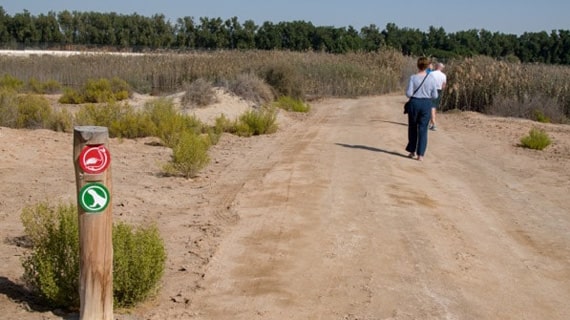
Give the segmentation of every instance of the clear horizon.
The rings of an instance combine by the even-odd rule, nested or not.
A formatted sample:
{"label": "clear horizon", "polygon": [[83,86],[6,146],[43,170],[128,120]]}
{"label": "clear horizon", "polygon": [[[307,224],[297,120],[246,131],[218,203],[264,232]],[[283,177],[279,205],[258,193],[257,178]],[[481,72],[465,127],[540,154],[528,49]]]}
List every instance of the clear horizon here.
{"label": "clear horizon", "polygon": [[89,1],[53,0],[49,1],[25,0],[6,0],[0,5],[10,16],[27,11],[34,15],[45,14],[49,12],[73,11],[130,14],[136,13],[145,16],[163,14],[173,25],[178,18],[193,17],[197,23],[200,17],[228,19],[236,16],[241,23],[247,20],[252,20],[258,25],[267,22],[289,22],[303,20],[316,26],[353,27],[358,30],[374,23],[381,31],[389,23],[394,23],[400,28],[411,28],[426,31],[432,26],[437,28],[441,27],[448,33],[478,29],[507,34],[522,34],[526,32],[550,32],[554,30],[570,30],[570,20],[567,16],[570,11],[570,1],[550,0],[535,2],[507,0],[503,1],[482,0],[477,2],[441,0],[437,6],[415,0],[405,2],[364,0],[358,0],[350,2],[337,0],[291,0],[287,2],[272,3],[260,0],[245,0],[240,2],[227,0],[220,0],[215,2],[174,0],[140,2],[132,0],[118,1],[103,0]]}

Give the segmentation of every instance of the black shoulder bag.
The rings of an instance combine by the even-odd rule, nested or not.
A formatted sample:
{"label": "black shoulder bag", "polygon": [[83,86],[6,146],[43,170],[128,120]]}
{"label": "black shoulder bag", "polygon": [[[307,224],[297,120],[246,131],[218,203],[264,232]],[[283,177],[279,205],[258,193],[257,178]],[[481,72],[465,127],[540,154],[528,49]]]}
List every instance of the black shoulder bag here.
{"label": "black shoulder bag", "polygon": [[412,95],[408,101],[404,104],[404,112],[402,113],[406,114],[409,113],[410,103],[411,99],[415,94],[421,87],[428,76],[429,74],[428,72],[424,78],[418,87],[418,88],[415,89]]}

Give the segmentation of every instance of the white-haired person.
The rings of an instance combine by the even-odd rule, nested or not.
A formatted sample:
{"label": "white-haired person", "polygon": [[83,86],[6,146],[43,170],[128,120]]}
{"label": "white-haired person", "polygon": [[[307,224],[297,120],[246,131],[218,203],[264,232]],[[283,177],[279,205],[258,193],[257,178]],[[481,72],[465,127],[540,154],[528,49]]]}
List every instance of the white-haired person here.
{"label": "white-haired person", "polygon": [[446,75],[442,71],[445,67],[443,63],[439,62],[435,64],[435,70],[430,73],[435,79],[438,93],[438,97],[433,100],[433,106],[431,112],[430,126],[429,128],[434,131],[437,130],[436,121],[436,111],[439,106],[441,102],[441,97],[446,85],[447,79]]}

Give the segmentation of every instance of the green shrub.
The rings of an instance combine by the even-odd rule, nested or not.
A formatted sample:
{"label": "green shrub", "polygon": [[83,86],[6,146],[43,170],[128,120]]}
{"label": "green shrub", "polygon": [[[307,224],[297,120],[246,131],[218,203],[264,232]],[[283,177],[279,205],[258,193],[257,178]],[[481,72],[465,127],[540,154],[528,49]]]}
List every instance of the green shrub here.
{"label": "green shrub", "polygon": [[58,102],[64,104],[81,104],[85,102],[85,99],[82,94],[75,90],[71,88],[64,88],[64,91],[62,95],[59,99]]}
{"label": "green shrub", "polygon": [[88,104],[80,107],[75,116],[75,120],[77,125],[84,126],[97,126],[110,127],[113,121],[114,121],[120,117],[120,109],[114,104],[104,104],[102,105]]}
{"label": "green shrub", "polygon": [[114,307],[131,307],[155,294],[158,289],[159,282],[164,272],[166,258],[166,254],[163,242],[156,226],[142,227],[134,228],[124,223],[118,223],[113,228],[113,251],[114,256],[113,271],[114,279],[113,283]]}
{"label": "green shrub", "polygon": [[108,127],[110,137],[131,138],[145,137],[153,135],[155,131],[155,127],[148,115],[142,112],[138,112],[131,106],[127,103],[120,103],[112,102],[101,105],[96,105],[90,104],[82,106],[76,115],[76,123],[79,125],[91,125]]}
{"label": "green shrub", "polygon": [[276,114],[275,110],[270,108],[262,108],[260,109],[247,111],[239,117],[238,123],[236,125],[236,134],[243,136],[260,135],[265,134],[269,134],[273,133],[277,131]]}
{"label": "green shrub", "polygon": [[215,119],[215,124],[214,131],[219,134],[223,133],[224,132],[231,132],[233,126],[232,121],[228,119],[225,115],[226,114],[221,114],[220,116]]}
{"label": "green shrub", "polygon": [[31,78],[28,82],[28,87],[31,92],[39,94],[49,94],[58,92],[61,90],[61,86],[58,82],[54,80],[50,80],[45,82],[41,82],[35,78]]}
{"label": "green shrub", "polygon": [[84,90],[84,98],[85,102],[97,103],[104,102],[110,102],[116,100],[114,94],[112,90],[111,83],[108,79],[101,79],[95,80],[91,79],[87,81]]}
{"label": "green shrub", "polygon": [[77,210],[74,205],[61,205],[57,207],[51,207],[45,202],[39,204],[35,207],[27,207],[22,211],[21,218],[26,234],[32,245],[32,251],[30,255],[24,257],[23,262],[24,274],[23,279],[28,286],[52,306],[74,309],[79,306],[79,262],[80,258],[79,251],[79,240]]}
{"label": "green shrub", "polygon": [[542,150],[551,144],[551,140],[547,133],[543,129],[532,128],[527,136],[521,138],[521,143],[522,147],[538,150]]}
{"label": "green shrub", "polygon": [[28,240],[29,240],[32,246],[36,246],[49,236],[47,226],[54,224],[58,217],[58,212],[65,212],[66,208],[61,205],[57,209],[49,205],[47,201],[37,203],[35,206],[28,206],[23,209],[20,216],[21,221],[24,227],[24,231]]}
{"label": "green shrub", "polygon": [[66,109],[62,109],[59,111],[53,113],[49,123],[49,127],[51,130],[63,132],[71,132],[73,128],[73,115]]}
{"label": "green shrub", "polygon": [[181,175],[187,178],[195,177],[199,171],[203,169],[209,162],[208,149],[209,147],[208,138],[204,136],[196,134],[190,131],[182,132],[177,144],[172,147],[172,160],[163,167],[164,172],[169,175]]}
{"label": "green shrub", "polygon": [[305,113],[310,111],[310,106],[302,101],[288,96],[282,96],[273,104],[277,107],[288,111],[298,112],[302,112]]}
{"label": "green shrub", "polygon": [[43,91],[43,93],[50,94],[56,93],[61,91],[62,86],[61,85],[58,81],[54,80],[49,80],[40,84]]}
{"label": "green shrub", "polygon": [[206,106],[217,102],[216,94],[214,89],[211,83],[202,78],[200,78],[189,84],[184,85],[184,94],[181,99],[182,106],[190,105],[194,105],[200,107]]}
{"label": "green shrub", "polygon": [[23,88],[24,84],[24,82],[8,74],[6,74],[1,77],[0,78],[0,88],[10,89],[15,91],[19,91]]}
{"label": "green shrub", "polygon": [[89,79],[83,88],[78,91],[68,88],[64,89],[64,93],[58,102],[68,104],[95,103],[99,103],[121,101],[129,98],[131,94],[130,88],[127,82],[118,78],[114,78],[110,80],[103,78],[95,80],[93,79]]}
{"label": "green shrub", "polygon": [[16,122],[16,128],[27,128],[31,129],[48,128],[50,123],[51,118],[53,111],[48,100],[40,96],[34,95],[24,95],[18,97],[18,114]]}
{"label": "green shrub", "polygon": [[226,132],[230,133],[235,131],[234,128],[234,123],[227,118],[224,114],[222,114],[215,119],[215,125],[206,129],[206,134],[208,135],[210,144],[213,145],[217,145],[223,133]]}
{"label": "green shrub", "polygon": [[129,84],[125,81],[117,77],[113,77],[111,80],[111,89],[114,95],[115,100],[120,101],[130,98],[132,95],[132,90]]}
{"label": "green shrub", "polygon": [[539,110],[534,110],[533,115],[533,120],[543,123],[550,123],[551,121],[552,120],[541,111]]}
{"label": "green shrub", "polygon": [[16,126],[18,115],[18,102],[17,93],[11,89],[0,88],[0,126],[15,128]]}
{"label": "green shrub", "polygon": [[111,122],[109,129],[110,136],[131,139],[143,137],[152,136],[155,130],[155,126],[147,115],[141,112],[137,112],[129,105],[126,104],[121,106],[121,112],[119,118]]}
{"label": "green shrub", "polygon": [[154,135],[160,139],[165,146],[172,148],[177,142],[180,137],[180,133],[184,130],[184,122],[182,117],[176,110],[171,100],[165,99],[157,99],[147,103],[145,106],[145,111],[154,126]]}
{"label": "green shrub", "polygon": [[[52,307],[75,309],[79,308],[79,280],[80,264],[78,214],[76,206],[72,204],[52,206],[46,201],[23,209],[21,218],[27,238],[31,246],[31,252],[23,258],[24,274],[23,278],[26,284]],[[115,307],[130,307],[142,301],[155,293],[164,271],[166,256],[163,242],[156,227],[133,228],[123,223],[119,223],[113,226],[113,290]]]}
{"label": "green shrub", "polygon": [[154,136],[160,138],[165,146],[172,148],[173,146],[177,145],[182,133],[186,131],[190,131],[198,134],[204,132],[204,126],[200,120],[195,117],[181,114],[177,111],[171,99],[157,99],[149,102],[145,105],[145,112],[146,114],[154,125]]}
{"label": "green shrub", "polygon": [[231,133],[241,137],[249,137],[253,135],[253,131],[248,124],[242,121],[236,121],[233,126],[233,129]]}
{"label": "green shrub", "polygon": [[31,78],[28,82],[28,87],[33,93],[42,94],[44,93],[40,81],[34,78]]}

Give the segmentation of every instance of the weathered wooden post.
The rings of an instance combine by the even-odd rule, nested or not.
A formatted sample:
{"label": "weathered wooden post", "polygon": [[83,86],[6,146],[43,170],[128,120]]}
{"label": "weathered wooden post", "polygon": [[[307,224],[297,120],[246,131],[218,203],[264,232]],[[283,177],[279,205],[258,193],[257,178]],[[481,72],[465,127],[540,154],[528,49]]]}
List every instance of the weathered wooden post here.
{"label": "weathered wooden post", "polygon": [[107,127],[87,126],[79,126],[74,128],[74,143],[73,160],[74,158],[78,203],[80,248],[80,320],[113,320],[113,273],[112,218],[111,193],[112,189],[110,163],[110,155],[108,146],[108,131]]}

